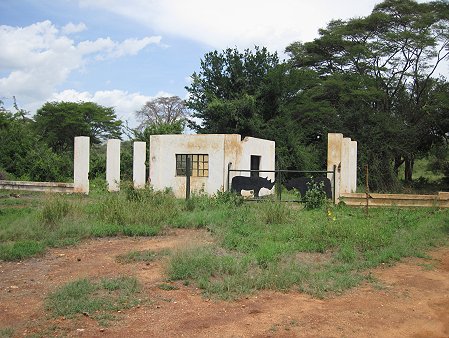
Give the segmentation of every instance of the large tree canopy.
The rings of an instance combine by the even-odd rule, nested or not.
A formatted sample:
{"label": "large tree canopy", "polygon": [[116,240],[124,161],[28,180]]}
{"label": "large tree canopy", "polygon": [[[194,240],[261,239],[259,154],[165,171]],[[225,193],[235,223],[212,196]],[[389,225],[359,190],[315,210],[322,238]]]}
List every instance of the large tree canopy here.
{"label": "large tree canopy", "polygon": [[181,99],[177,96],[172,96],[170,97],[161,97],[148,101],[141,109],[136,112],[136,118],[140,121],[139,130],[143,130],[148,127],[157,128],[157,126],[177,124],[183,124],[188,116],[188,111],[184,100]]}
{"label": "large tree canopy", "polygon": [[118,121],[113,107],[104,107],[92,102],[47,102],[38,110],[35,116],[35,127],[39,135],[43,137],[49,146],[56,151],[65,151],[73,148],[74,140],[74,136],[89,136],[92,143],[99,143],[108,138],[120,138],[122,121]]}
{"label": "large tree canopy", "polygon": [[[324,134],[323,128],[299,123],[297,117],[293,114],[300,103],[302,99],[298,93],[308,89],[316,79],[315,73],[311,71],[294,69],[288,64],[280,63],[276,54],[272,54],[265,48],[254,47],[256,49],[240,52],[235,49],[228,49],[221,52],[214,51],[206,54],[201,63],[201,71],[192,75],[192,84],[186,88],[190,95],[186,105],[193,110],[193,117],[198,119],[191,125],[198,133],[234,133],[246,136],[268,138],[276,141],[278,165],[284,167],[316,169],[321,161],[312,155],[317,150],[315,146],[316,141],[324,142],[319,136]],[[313,137],[308,137],[307,132],[316,133]],[[305,109],[309,109],[310,105],[305,104]]]}
{"label": "large tree canopy", "polygon": [[135,140],[150,142],[150,135],[171,134],[180,134],[184,131],[189,113],[184,100],[182,100],[177,96],[172,96],[170,97],[161,97],[148,101],[141,109],[136,112],[136,118],[140,121],[140,125],[136,129],[132,130]]}
{"label": "large tree canopy", "polygon": [[238,133],[245,136],[250,135],[254,136],[258,129],[263,118],[260,114],[260,110],[256,105],[256,97],[261,84],[269,72],[279,64],[279,60],[276,54],[269,53],[265,47],[261,49],[257,47],[252,51],[248,49],[242,53],[235,49],[227,49],[222,52],[215,51],[206,54],[201,62],[201,68],[200,72],[192,74],[192,84],[186,88],[190,95],[186,105],[193,110],[193,117],[199,119],[201,122],[192,122],[191,127],[201,133],[215,133],[219,132]]}
{"label": "large tree canopy", "polygon": [[15,111],[6,110],[0,100],[0,179],[5,179],[9,177],[27,180],[46,181],[59,181],[68,179],[71,175],[71,159],[63,155],[54,153],[45,142],[40,139],[39,135],[35,132],[33,120],[28,117],[27,112],[19,108],[14,103]]}
{"label": "large tree canopy", "polygon": [[[446,0],[421,3],[411,0],[386,0],[376,6],[370,16],[345,21],[337,20],[330,23],[327,28],[320,30],[320,37],[311,42],[304,43],[296,42],[287,47],[293,65],[300,68],[315,69],[320,75],[324,82],[331,86],[327,92],[326,98],[338,111],[350,135],[359,140],[364,140],[369,135],[366,145],[370,144],[368,139],[381,135],[385,142],[371,146],[371,150],[379,152],[371,159],[378,158],[380,153],[385,158],[384,169],[388,169],[387,162],[394,157],[394,170],[405,162],[405,179],[411,181],[414,159],[421,153],[426,152],[448,132],[434,110],[429,109],[435,95],[435,89],[439,86],[434,76],[438,67],[449,58],[449,4]],[[370,121],[377,121],[373,129],[366,130],[360,119],[367,114]],[[369,134],[360,133],[361,128]]]}

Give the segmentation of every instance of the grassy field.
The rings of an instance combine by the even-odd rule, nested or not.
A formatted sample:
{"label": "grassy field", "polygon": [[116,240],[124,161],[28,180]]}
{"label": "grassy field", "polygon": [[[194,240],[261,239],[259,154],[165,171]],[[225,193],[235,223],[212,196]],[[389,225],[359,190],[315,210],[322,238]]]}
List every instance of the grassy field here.
{"label": "grassy field", "polygon": [[[368,217],[363,210],[327,204],[320,208],[308,210],[298,203],[283,203],[268,201],[244,203],[236,196],[220,192],[213,198],[195,195],[188,201],[175,199],[169,191],[157,192],[150,190],[137,191],[127,187],[119,193],[110,194],[100,190],[92,192],[89,196],[25,193],[19,198],[11,198],[7,192],[0,192],[0,260],[19,260],[44,253],[47,248],[73,245],[87,238],[115,236],[156,236],[168,228],[205,228],[216,238],[213,244],[156,255],[152,252],[132,252],[117,259],[123,262],[152,260],[168,256],[166,273],[169,280],[181,280],[185,285],[193,283],[203,289],[208,296],[230,299],[262,289],[286,290],[294,288],[318,297],[341,292],[366,280],[375,282],[367,270],[383,263],[389,264],[408,256],[424,257],[430,248],[447,244],[449,236],[449,210],[427,209],[371,209]],[[77,281],[81,285],[88,284],[91,289],[102,286],[89,281]]]}

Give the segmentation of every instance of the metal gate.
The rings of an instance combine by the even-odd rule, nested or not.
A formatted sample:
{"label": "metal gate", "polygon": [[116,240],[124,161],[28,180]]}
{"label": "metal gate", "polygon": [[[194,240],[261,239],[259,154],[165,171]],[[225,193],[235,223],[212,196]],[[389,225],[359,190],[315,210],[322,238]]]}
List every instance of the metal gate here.
{"label": "metal gate", "polygon": [[[275,173],[275,189],[278,201],[291,202],[298,202],[298,199],[294,200],[283,200],[282,197],[283,184],[285,183],[285,178],[294,174],[304,177],[304,174],[309,174],[313,175],[320,174],[325,174],[327,178],[327,174],[332,174],[331,186],[332,188],[332,198],[334,205],[335,203],[336,169],[335,164],[332,171],[322,170],[288,170],[284,169],[268,170],[259,170],[237,169],[231,169],[231,163],[229,163],[227,170],[227,191],[231,191],[231,173],[250,173],[250,177],[254,172],[258,177],[260,173]],[[255,198],[253,199],[247,199],[250,200],[257,200],[260,198]]]}

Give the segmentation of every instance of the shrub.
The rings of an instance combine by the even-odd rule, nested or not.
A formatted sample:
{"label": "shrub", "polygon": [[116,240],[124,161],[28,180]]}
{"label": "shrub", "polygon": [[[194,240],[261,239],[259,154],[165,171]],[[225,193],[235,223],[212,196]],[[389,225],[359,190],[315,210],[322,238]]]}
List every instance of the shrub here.
{"label": "shrub", "polygon": [[326,203],[327,199],[326,194],[324,190],[324,183],[322,182],[318,183],[312,181],[307,183],[308,187],[308,191],[306,193],[303,199],[303,201],[305,208],[309,210],[323,207]]}
{"label": "shrub", "polygon": [[230,191],[221,191],[219,190],[214,196],[215,200],[218,205],[222,205],[231,206],[233,207],[242,205],[244,200],[242,196]]}
{"label": "shrub", "polygon": [[0,180],[8,180],[9,178],[9,173],[8,175],[7,171],[0,167]]}

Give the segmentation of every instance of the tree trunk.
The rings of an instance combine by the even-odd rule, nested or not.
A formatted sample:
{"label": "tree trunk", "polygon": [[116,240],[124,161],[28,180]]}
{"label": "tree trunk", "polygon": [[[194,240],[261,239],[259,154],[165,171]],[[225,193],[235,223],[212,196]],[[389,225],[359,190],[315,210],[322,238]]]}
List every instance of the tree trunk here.
{"label": "tree trunk", "polygon": [[412,181],[412,177],[414,162],[414,156],[412,155],[405,157],[405,173],[404,178],[406,183],[411,183]]}
{"label": "tree trunk", "polygon": [[393,171],[396,177],[398,176],[398,172],[400,167],[404,162],[404,158],[402,158],[402,156],[398,155],[400,156],[395,156],[394,161],[394,166]]}

